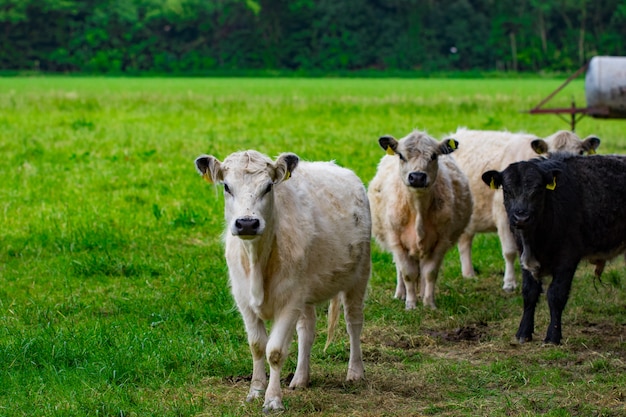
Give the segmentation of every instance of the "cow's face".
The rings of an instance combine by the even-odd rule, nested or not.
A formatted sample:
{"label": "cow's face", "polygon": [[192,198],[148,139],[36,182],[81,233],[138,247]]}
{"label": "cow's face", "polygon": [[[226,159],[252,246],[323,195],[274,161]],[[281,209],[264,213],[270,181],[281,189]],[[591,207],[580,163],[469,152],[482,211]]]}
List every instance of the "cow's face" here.
{"label": "cow's face", "polygon": [[379,145],[391,155],[397,155],[399,163],[400,176],[405,185],[416,190],[427,188],[433,184],[437,176],[438,170],[438,156],[444,154],[452,153],[458,146],[458,142],[453,139],[444,139],[441,143],[421,132],[414,132],[399,141],[391,136],[384,136],[379,139]]}
{"label": "cow's face", "polygon": [[531,228],[543,214],[546,193],[555,191],[559,170],[545,171],[531,162],[519,162],[509,165],[503,172],[493,171],[484,172],[481,179],[492,188],[496,189],[501,187],[503,191],[504,203],[511,228],[524,229]]}
{"label": "cow's face", "polygon": [[296,155],[288,153],[280,155],[275,163],[266,156],[254,151],[232,153],[222,163],[214,157],[204,155],[197,158],[195,162],[198,171],[208,182],[213,183],[223,184],[225,201],[225,215],[227,227],[231,234],[245,240],[250,240],[262,235],[268,223],[273,219],[274,186],[289,178],[298,163],[299,159]]}
{"label": "cow's face", "polygon": [[536,153],[543,154],[550,152],[563,152],[575,155],[586,155],[595,154],[600,144],[600,139],[592,135],[582,140],[574,132],[562,130],[555,133],[544,140],[540,139],[536,139],[531,142],[531,146]]}

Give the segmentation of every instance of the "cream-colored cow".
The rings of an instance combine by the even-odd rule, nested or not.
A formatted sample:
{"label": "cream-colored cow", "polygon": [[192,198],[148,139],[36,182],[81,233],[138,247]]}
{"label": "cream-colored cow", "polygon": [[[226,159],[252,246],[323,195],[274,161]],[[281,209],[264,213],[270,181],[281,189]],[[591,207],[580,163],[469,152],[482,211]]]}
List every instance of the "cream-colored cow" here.
{"label": "cream-colored cow", "polygon": [[448,154],[457,148],[458,142],[453,139],[446,139],[440,142],[422,132],[415,131],[399,141],[389,135],[379,138],[379,145],[389,153],[381,159],[375,176],[367,188],[372,211],[373,235],[382,248],[392,253],[397,272],[396,298],[406,299],[406,309],[415,309],[417,301],[417,285],[420,284],[420,294],[424,305],[435,308],[434,294],[436,281],[444,255],[456,242],[468,223],[472,210],[472,200],[467,178]]}
{"label": "cream-colored cow", "polygon": [[[310,355],[315,333],[315,305],[332,298],[329,313],[329,340],[337,319],[338,301],[342,300],[350,343],[350,353],[347,380],[359,380],[365,376],[360,341],[363,322],[364,301],[371,268],[370,252],[371,224],[370,210],[364,185],[353,172],[329,162],[301,162],[296,154],[282,153],[275,161],[255,151],[235,152],[222,162],[211,156],[202,155],[195,160],[198,171],[210,182],[224,184],[226,229],[225,234],[225,253],[233,295],[243,318],[253,359],[253,371],[248,402],[264,395],[264,411],[283,409],[280,374],[296,329],[298,336],[298,356],[297,367],[289,388],[307,387],[310,376]],[[269,384],[265,370],[265,357],[270,365]],[[264,321],[272,321],[272,326],[268,337]]]}
{"label": "cream-colored cow", "polygon": [[483,173],[492,170],[502,171],[511,163],[530,159],[546,153],[559,151],[582,155],[595,153],[601,141],[596,136],[590,136],[582,140],[574,133],[567,131],[559,131],[544,140],[535,135],[524,133],[513,133],[505,131],[483,131],[460,128],[452,135],[459,141],[459,150],[452,155],[468,178],[474,202],[473,212],[468,226],[460,238],[458,245],[462,266],[463,277],[475,276],[471,256],[471,247],[474,236],[478,233],[497,232],[499,236],[505,261],[505,272],[503,280],[503,290],[512,292],[517,286],[514,267],[517,256],[517,248],[513,235],[510,230],[501,190],[493,190],[485,186],[481,178]]}

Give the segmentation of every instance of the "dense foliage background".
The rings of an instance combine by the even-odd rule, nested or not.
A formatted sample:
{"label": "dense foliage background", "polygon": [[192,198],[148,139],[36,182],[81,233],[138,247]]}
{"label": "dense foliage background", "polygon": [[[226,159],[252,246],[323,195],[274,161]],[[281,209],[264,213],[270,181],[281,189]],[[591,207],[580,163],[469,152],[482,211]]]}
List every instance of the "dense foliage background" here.
{"label": "dense foliage background", "polygon": [[594,55],[624,55],[626,46],[626,0],[365,0],[0,0],[0,70],[35,70],[60,72],[135,73],[139,72],[184,73],[227,70],[296,70],[305,72],[380,69],[435,71],[459,70],[570,71],[577,69]]}

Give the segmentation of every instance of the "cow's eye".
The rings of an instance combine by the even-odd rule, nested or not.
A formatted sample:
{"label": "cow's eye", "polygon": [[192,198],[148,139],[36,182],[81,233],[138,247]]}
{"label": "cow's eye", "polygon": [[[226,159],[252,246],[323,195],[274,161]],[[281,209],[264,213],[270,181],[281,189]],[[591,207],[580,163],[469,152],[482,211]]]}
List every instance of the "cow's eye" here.
{"label": "cow's eye", "polygon": [[433,161],[437,159],[438,155],[435,153],[434,152],[431,156],[431,161]]}
{"label": "cow's eye", "polygon": [[231,194],[232,195],[231,191],[227,184],[224,183],[224,189],[225,193]]}
{"label": "cow's eye", "polygon": [[398,153],[398,155],[401,161],[406,162],[407,162],[406,158],[400,153]]}
{"label": "cow's eye", "polygon": [[263,193],[263,195],[265,195],[271,191],[273,187],[273,183],[269,183],[266,187]]}

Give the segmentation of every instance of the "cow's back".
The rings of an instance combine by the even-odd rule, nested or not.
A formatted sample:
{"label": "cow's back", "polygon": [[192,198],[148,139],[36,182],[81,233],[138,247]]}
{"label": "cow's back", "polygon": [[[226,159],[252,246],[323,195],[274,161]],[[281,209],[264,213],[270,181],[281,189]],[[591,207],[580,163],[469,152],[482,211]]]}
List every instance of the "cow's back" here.
{"label": "cow's back", "polygon": [[[280,270],[279,275],[292,275],[294,269],[299,270],[302,277],[307,277],[307,282],[298,290],[309,292],[307,302],[317,303],[331,297],[339,291],[351,286],[345,279],[368,279],[369,275],[371,227],[371,216],[365,188],[360,179],[350,170],[340,167],[333,163],[301,161],[292,178],[284,183],[282,190],[277,187],[275,214],[277,221],[276,239],[277,251],[280,255],[279,264],[268,266]],[[354,271],[359,268],[364,269],[365,277],[355,276]]]}
{"label": "cow's back", "polygon": [[[577,193],[576,198],[577,205],[573,207],[563,207],[563,210],[572,210],[573,214],[580,210],[581,216],[570,216],[580,220],[578,231],[582,236],[584,256],[594,256],[606,253],[608,258],[612,257],[626,249],[626,217],[623,212],[626,207],[626,157],[615,155],[575,157],[568,158],[565,162],[567,166],[567,172],[572,178],[570,187]],[[578,232],[563,224],[563,228],[568,233],[574,233]],[[562,177],[557,180],[562,182]]]}
{"label": "cow's back", "polygon": [[452,155],[461,169],[467,176],[473,199],[473,212],[468,229],[471,233],[497,230],[492,211],[496,192],[485,186],[481,179],[482,173],[492,170],[504,170],[510,163],[531,158],[536,156],[530,145],[532,140],[537,136],[523,133],[514,133],[503,131],[490,131],[470,130],[461,128],[451,135],[459,141],[459,147]]}

